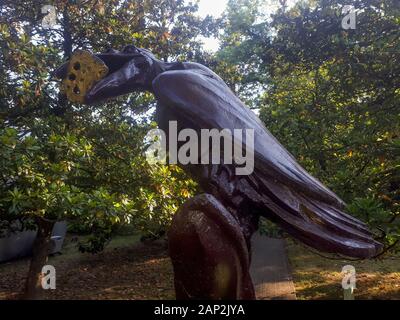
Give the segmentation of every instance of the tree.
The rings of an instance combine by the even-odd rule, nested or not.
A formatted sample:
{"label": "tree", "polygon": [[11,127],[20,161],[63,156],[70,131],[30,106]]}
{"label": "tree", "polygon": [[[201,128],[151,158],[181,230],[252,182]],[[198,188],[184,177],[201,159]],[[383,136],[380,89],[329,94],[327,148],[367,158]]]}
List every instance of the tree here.
{"label": "tree", "polygon": [[[360,216],[374,227],[380,227],[389,247],[398,242],[400,235],[400,224],[396,218],[399,214],[399,171],[400,155],[398,151],[399,114],[398,110],[399,94],[399,76],[400,72],[397,53],[399,43],[399,7],[395,1],[386,1],[384,5],[379,1],[317,1],[308,5],[300,4],[288,12],[280,11],[274,18],[273,27],[277,29],[277,36],[275,41],[276,55],[271,71],[275,78],[266,98],[263,116],[277,136],[287,142],[291,149],[313,173],[320,177],[349,203],[348,211]],[[356,30],[342,30],[342,7],[351,4],[358,10]]]}
{"label": "tree", "polygon": [[266,14],[261,9],[266,5],[266,1],[256,0],[240,0],[228,2],[223,31],[220,37],[221,43],[221,47],[216,55],[216,59],[221,67],[216,67],[217,72],[225,79],[234,92],[240,96],[252,109],[259,109],[261,102],[261,93],[265,91],[268,80],[268,76],[264,64],[265,60],[268,55],[268,50],[271,39],[270,34],[270,28],[268,23]]}
{"label": "tree", "polygon": [[[234,61],[238,51],[244,64],[259,72],[257,79],[249,72],[242,68],[238,77],[253,84],[264,81],[264,87],[257,92],[260,97],[260,117],[272,132],[296,157],[311,173],[319,178],[349,203],[348,211],[363,218],[374,227],[379,227],[389,247],[397,243],[400,237],[399,210],[400,189],[399,119],[398,105],[399,101],[399,63],[398,59],[399,41],[399,4],[395,1],[339,1],[321,0],[299,2],[289,10],[284,2],[270,18],[254,19],[261,14],[254,11],[245,23],[235,18],[238,11],[234,11],[227,17],[236,33],[232,36],[229,32],[223,39],[225,43],[220,54],[225,61]],[[342,29],[342,8],[346,5],[353,5],[358,12],[356,30]]]}
{"label": "tree", "polygon": [[41,269],[46,261],[52,226],[56,221],[68,219],[78,220],[92,229],[92,236],[88,243],[81,244],[81,250],[92,251],[101,250],[116,225],[127,221],[148,232],[157,232],[168,224],[176,208],[193,192],[195,185],[176,167],[149,166],[143,155],[143,138],[148,130],[153,127],[151,110],[154,105],[153,98],[147,94],[136,94],[93,108],[86,107],[69,103],[59,91],[51,73],[78,48],[99,52],[111,47],[118,48],[135,41],[137,45],[151,49],[165,60],[201,56],[201,43],[197,41],[197,36],[216,32],[217,22],[209,17],[201,19],[196,16],[197,5],[187,4],[183,1],[157,1],[153,0],[131,1],[60,1],[51,1],[55,9],[57,21],[50,29],[43,28],[41,8],[49,1],[3,1],[0,6],[0,117],[1,165],[2,179],[0,183],[0,219],[10,221],[17,219],[29,224],[33,222],[38,231],[25,292],[27,298],[37,298]]}

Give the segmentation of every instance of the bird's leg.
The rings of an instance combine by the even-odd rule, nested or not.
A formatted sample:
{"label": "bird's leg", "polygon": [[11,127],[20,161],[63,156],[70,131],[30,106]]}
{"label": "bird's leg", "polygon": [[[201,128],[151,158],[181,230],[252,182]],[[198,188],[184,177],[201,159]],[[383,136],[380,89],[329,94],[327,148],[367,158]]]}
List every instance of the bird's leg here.
{"label": "bird's leg", "polygon": [[253,285],[249,273],[249,254],[243,234],[237,221],[221,203],[213,196],[209,194],[202,194],[187,201],[178,211],[174,218],[168,234],[169,246],[169,252],[174,270],[176,299],[255,299]]}

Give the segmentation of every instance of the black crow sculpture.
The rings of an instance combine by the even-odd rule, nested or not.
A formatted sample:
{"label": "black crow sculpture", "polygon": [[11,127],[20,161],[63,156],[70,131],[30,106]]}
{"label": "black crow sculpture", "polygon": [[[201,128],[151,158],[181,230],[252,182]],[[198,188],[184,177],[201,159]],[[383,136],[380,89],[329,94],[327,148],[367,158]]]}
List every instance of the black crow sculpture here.
{"label": "black crow sculpture", "polygon": [[[277,141],[253,112],[241,102],[219,76],[202,64],[187,62],[168,63],[158,60],[150,51],[130,45],[121,51],[111,50],[94,56],[108,67],[108,74],[84,93],[84,103],[92,104],[135,91],[148,91],[154,94],[157,101],[156,118],[160,128],[168,132],[170,121],[176,121],[179,129],[189,128],[199,131],[203,129],[254,129],[254,169],[251,175],[235,175],[235,164],[181,165],[199,184],[205,193],[188,200],[176,213],[168,234],[170,255],[174,269],[176,298],[181,299],[255,299],[255,293],[249,273],[251,236],[258,228],[259,217],[263,216],[278,224],[291,235],[309,246],[321,251],[359,258],[371,258],[381,251],[382,245],[374,240],[372,234],[364,223],[343,212],[343,201],[303,169],[289,152]],[[70,68],[68,61],[55,72],[60,79],[67,79]],[[78,87],[76,92],[83,93]]]}

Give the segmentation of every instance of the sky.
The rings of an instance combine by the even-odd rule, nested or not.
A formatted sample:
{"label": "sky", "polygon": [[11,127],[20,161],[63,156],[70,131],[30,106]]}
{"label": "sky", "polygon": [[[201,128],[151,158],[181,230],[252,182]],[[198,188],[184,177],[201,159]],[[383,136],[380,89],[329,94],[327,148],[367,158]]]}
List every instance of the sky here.
{"label": "sky", "polygon": [[[200,16],[204,17],[208,15],[211,15],[215,17],[219,17],[224,11],[226,7],[228,0],[199,0],[199,10],[198,12]],[[202,38],[201,39],[204,43],[204,49],[212,51],[217,51],[219,44],[217,39],[213,38]],[[297,0],[288,0],[287,2],[289,7],[293,5]],[[278,0],[269,0],[270,4],[275,2],[278,3]]]}
{"label": "sky", "polygon": [[[200,0],[199,3],[199,10],[198,12],[200,16],[204,17],[208,15],[211,15],[215,17],[219,17],[224,11],[226,7],[228,0]],[[218,47],[218,40],[214,38],[201,38],[204,43],[204,48],[207,50],[213,51],[217,51]]]}
{"label": "sky", "polygon": [[200,0],[199,3],[199,13],[201,16],[205,16],[208,14],[212,15],[216,17],[221,15],[225,9],[227,4],[228,0]]}

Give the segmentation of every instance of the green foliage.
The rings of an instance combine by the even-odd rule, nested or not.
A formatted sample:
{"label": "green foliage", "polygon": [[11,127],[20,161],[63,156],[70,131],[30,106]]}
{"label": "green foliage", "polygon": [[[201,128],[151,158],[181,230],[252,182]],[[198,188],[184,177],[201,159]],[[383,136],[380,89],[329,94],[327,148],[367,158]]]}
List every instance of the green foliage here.
{"label": "green foliage", "polygon": [[381,202],[371,198],[357,198],[350,204],[349,204],[347,208],[350,213],[361,218],[366,222],[370,224],[377,224],[381,223],[381,221],[389,216],[390,212],[384,209]]}
{"label": "green foliage", "polygon": [[[266,15],[269,2],[257,0],[229,1],[224,21],[196,17],[197,5],[180,0],[68,1],[1,1],[0,9],[0,227],[11,228],[10,222],[16,219],[31,225],[38,218],[71,221],[93,235],[80,249],[87,251],[101,250],[119,224],[130,223],[145,233],[158,235],[168,225],[177,207],[196,190],[196,185],[176,166],[150,166],[143,156],[143,137],[152,126],[154,99],[151,94],[132,94],[95,107],[70,104],[59,93],[51,72],[78,48],[84,48],[97,52],[113,47],[118,49],[135,41],[137,45],[149,48],[164,60],[195,60],[213,68],[248,105],[259,110],[259,115],[269,129],[300,162],[308,170],[336,192],[349,204],[348,211],[385,233],[387,244],[394,244],[399,237],[400,193],[400,115],[399,10],[398,1],[357,0],[325,0],[301,1],[290,9],[283,0],[272,16]],[[341,29],[342,6],[352,4],[359,10],[356,30]],[[57,26],[45,30],[41,25],[41,6],[53,3],[57,12]],[[221,48],[215,55],[203,52],[198,36],[220,34]]]}
{"label": "green foliage", "polygon": [[[367,221],[375,231],[377,226],[386,233],[386,242],[391,244],[400,237],[398,222],[400,199],[400,159],[399,146],[400,124],[399,102],[400,74],[399,52],[400,48],[399,7],[397,1],[351,1],[323,0],[299,2],[289,9],[284,0],[270,18],[263,16],[255,1],[230,1],[227,22],[230,32],[222,34],[223,45],[218,55],[228,65],[245,67],[235,69],[240,85],[256,88],[250,97],[239,89],[238,93],[253,101],[260,109],[260,116],[266,126],[306,169],[332,189],[349,204],[349,211]],[[343,5],[354,5],[358,11],[356,30],[344,30],[341,26]],[[248,68],[258,73],[256,78]],[[240,4],[247,4],[245,9]]]}
{"label": "green foliage", "polygon": [[348,212],[353,215],[360,218],[371,226],[376,228],[381,231],[389,245],[396,244],[400,239],[400,221],[394,217],[397,217],[388,209],[386,209],[381,201],[371,198],[355,198],[347,207]]}
{"label": "green foliage", "polygon": [[[71,104],[58,92],[58,84],[52,77],[53,71],[78,48],[85,48],[97,53],[111,47],[118,49],[133,42],[138,46],[146,47],[165,60],[199,58],[203,55],[198,37],[215,33],[219,22],[209,17],[202,19],[196,15],[197,5],[178,1],[133,0],[119,1],[2,1],[0,5],[0,190],[0,219],[2,228],[11,228],[12,221],[19,220],[28,223],[36,223],[37,219],[58,220],[68,220],[92,235],[88,241],[80,245],[82,251],[100,251],[118,226],[127,223],[144,232],[157,232],[167,227],[177,207],[194,192],[195,186],[178,168],[151,166],[147,163],[143,154],[143,139],[148,130],[153,127],[152,118],[154,99],[150,94],[134,94],[94,107]],[[54,5],[57,13],[57,24],[49,29],[42,28],[41,7],[49,4]]]}
{"label": "green foliage", "polygon": [[133,219],[137,211],[133,203],[126,194],[118,193],[111,193],[102,186],[93,185],[90,191],[80,188],[78,184],[74,183],[77,177],[82,175],[86,168],[91,166],[92,146],[86,139],[74,136],[68,133],[62,136],[54,133],[45,140],[39,139],[33,135],[19,137],[16,129],[0,129],[0,164],[2,169],[0,179],[0,211],[2,219],[6,219],[11,221],[20,220],[29,222],[39,218],[50,220],[74,220],[87,225],[103,234],[108,233],[113,226],[120,223],[126,223]]}
{"label": "green foliage", "polygon": [[259,233],[268,237],[275,238],[281,238],[283,233],[281,229],[277,225],[270,221],[264,218],[262,218],[260,219],[259,228]]}

